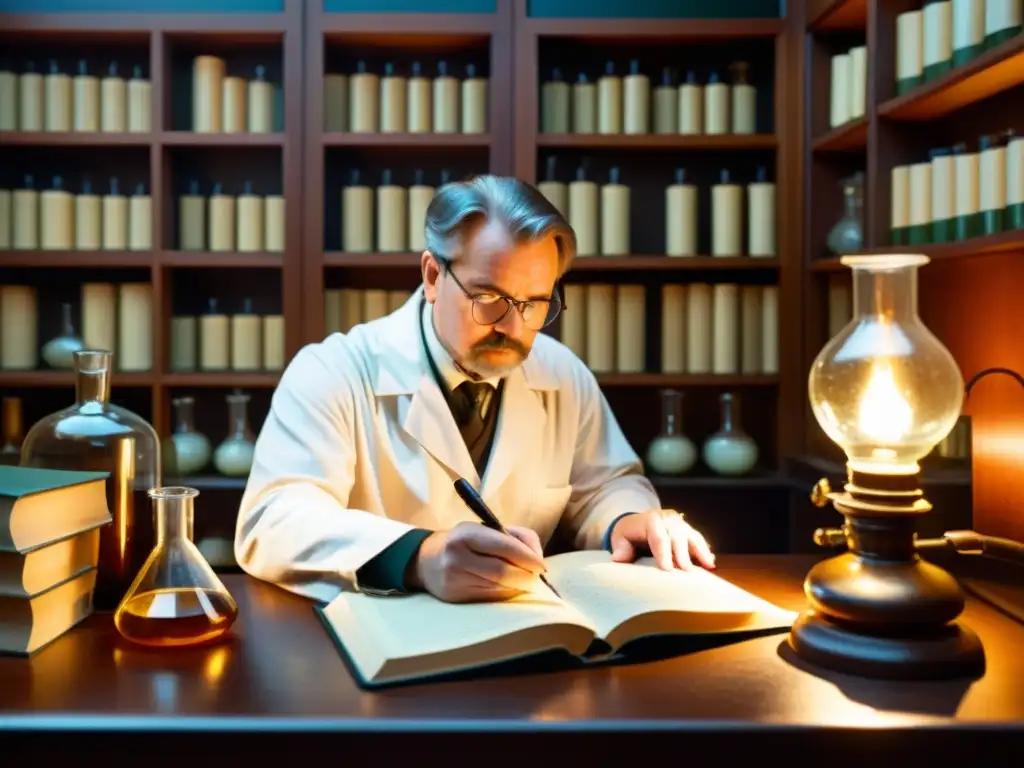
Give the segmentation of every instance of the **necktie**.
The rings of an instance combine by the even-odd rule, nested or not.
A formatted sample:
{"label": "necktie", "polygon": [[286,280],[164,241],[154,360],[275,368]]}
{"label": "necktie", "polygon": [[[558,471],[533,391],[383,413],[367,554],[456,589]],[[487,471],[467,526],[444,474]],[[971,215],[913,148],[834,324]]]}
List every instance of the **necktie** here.
{"label": "necktie", "polygon": [[455,418],[468,449],[472,452],[486,430],[485,408],[488,402],[492,387],[486,383],[477,383],[466,381],[459,385],[453,394],[453,414]]}

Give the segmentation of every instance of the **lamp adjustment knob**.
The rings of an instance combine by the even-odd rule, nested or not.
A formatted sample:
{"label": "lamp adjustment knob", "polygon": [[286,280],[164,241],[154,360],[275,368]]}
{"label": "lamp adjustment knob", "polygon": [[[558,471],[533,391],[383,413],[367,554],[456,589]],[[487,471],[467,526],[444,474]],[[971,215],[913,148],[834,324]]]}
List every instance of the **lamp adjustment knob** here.
{"label": "lamp adjustment knob", "polygon": [[820,528],[815,530],[813,537],[814,543],[818,546],[825,548],[837,548],[846,545],[846,533],[844,529],[840,528]]}
{"label": "lamp adjustment knob", "polygon": [[827,505],[829,501],[829,495],[831,492],[831,487],[827,478],[821,478],[812,489],[810,495],[810,499],[813,504],[819,508]]}

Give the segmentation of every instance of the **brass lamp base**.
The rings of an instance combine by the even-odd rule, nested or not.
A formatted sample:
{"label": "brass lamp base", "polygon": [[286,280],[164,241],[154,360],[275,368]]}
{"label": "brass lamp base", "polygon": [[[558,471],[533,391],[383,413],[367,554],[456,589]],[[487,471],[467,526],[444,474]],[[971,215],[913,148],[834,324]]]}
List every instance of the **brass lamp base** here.
{"label": "brass lamp base", "polygon": [[964,608],[965,596],[957,581],[945,570],[921,559],[915,551],[914,520],[931,509],[919,488],[917,476],[867,475],[851,471],[844,493],[819,493],[815,502],[822,506],[830,499],[846,521],[841,532],[818,531],[816,541],[824,546],[844,541],[850,551],[815,565],[808,574],[804,587],[811,608],[794,622],[788,642],[796,654],[812,664],[840,672],[866,677],[896,679],[941,679],[978,676],[984,672],[985,658],[981,641],[973,631],[954,622]]}

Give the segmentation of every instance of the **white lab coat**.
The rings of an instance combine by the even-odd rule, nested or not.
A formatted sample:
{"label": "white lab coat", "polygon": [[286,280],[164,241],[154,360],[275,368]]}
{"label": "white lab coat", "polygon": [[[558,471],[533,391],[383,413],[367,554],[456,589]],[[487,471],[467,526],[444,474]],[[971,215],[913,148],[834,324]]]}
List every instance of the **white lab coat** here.
{"label": "white lab coat", "polygon": [[453,482],[461,476],[470,481],[504,524],[531,527],[545,544],[560,523],[577,548],[599,548],[608,525],[622,513],[660,506],[654,488],[643,475],[639,458],[625,439],[591,371],[565,346],[546,334],[538,334],[529,358],[506,379],[494,444],[481,482],[442,392],[430,372],[419,329],[422,289],[394,313],[301,349],[284,372],[256,445],[253,465],[238,514],[235,547],[236,560],[247,573],[315,599],[329,601],[342,590],[359,590],[355,572],[413,527],[444,531],[463,521],[476,521],[454,490]]}

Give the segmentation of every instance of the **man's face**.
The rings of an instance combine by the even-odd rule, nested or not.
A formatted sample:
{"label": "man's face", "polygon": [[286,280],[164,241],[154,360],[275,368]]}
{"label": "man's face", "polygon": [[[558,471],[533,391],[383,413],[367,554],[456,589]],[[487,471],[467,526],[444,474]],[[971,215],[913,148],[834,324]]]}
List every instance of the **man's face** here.
{"label": "man's face", "polygon": [[[454,360],[468,370],[484,378],[505,375],[522,363],[531,350],[537,331],[526,326],[518,309],[514,308],[496,325],[481,325],[473,318],[472,303],[452,277],[438,268],[432,259],[424,256],[423,267],[426,299],[433,304],[434,323],[440,340]],[[513,243],[501,223],[489,222],[466,237],[451,269],[469,294],[497,294],[519,300],[549,298],[553,293],[558,274],[558,248],[554,236],[519,245]]]}

